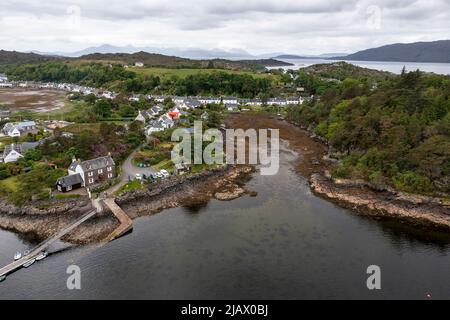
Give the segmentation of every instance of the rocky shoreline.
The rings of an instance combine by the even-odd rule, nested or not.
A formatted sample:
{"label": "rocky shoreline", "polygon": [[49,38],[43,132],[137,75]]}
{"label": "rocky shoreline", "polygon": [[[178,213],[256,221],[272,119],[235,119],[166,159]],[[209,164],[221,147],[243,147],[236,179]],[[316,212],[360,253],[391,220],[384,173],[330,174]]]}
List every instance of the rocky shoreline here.
{"label": "rocky shoreline", "polygon": [[[20,234],[26,239],[35,242],[39,242],[57,233],[60,229],[83,215],[90,208],[91,201],[87,198],[76,199],[44,201],[39,202],[32,206],[30,205],[19,207],[0,200],[0,228]],[[115,218],[107,213],[101,213],[83,224],[67,235],[61,240],[76,244],[83,244],[100,241],[108,235],[110,230],[115,228],[118,224]]]}
{"label": "rocky shoreline", "polygon": [[256,129],[263,128],[280,128],[280,138],[289,141],[290,148],[301,155],[296,166],[297,173],[308,179],[312,190],[315,194],[335,203],[358,214],[376,218],[393,218],[401,221],[405,221],[415,226],[425,226],[440,230],[450,231],[450,203],[442,199],[404,193],[397,191],[385,186],[381,187],[373,185],[365,181],[333,179],[329,173],[329,169],[335,161],[329,157],[327,141],[316,136],[307,129],[290,122],[277,119],[271,115],[257,114],[245,114],[229,122],[239,128],[248,129],[248,125]]}
{"label": "rocky shoreline", "polygon": [[356,183],[344,185],[320,174],[313,174],[309,180],[311,188],[314,193],[335,203],[344,208],[350,209],[359,214],[381,218],[395,218],[418,226],[431,227],[441,230],[450,231],[450,206],[442,203],[437,199],[407,195],[399,193],[393,193],[389,191],[374,191],[366,186]]}
{"label": "rocky shoreline", "polygon": [[[250,192],[243,186],[255,170],[254,166],[229,166],[209,170],[193,175],[179,176],[151,186],[146,190],[126,193],[115,200],[132,219],[142,216],[154,214],[165,209],[181,206],[195,205],[207,202],[213,198],[223,201],[231,200],[242,196]],[[18,207],[0,199],[0,228],[17,233],[31,241],[39,242],[55,234],[63,227],[78,218],[91,207],[91,201],[87,198],[76,199],[43,201],[35,204]],[[103,241],[119,224],[118,220],[106,209],[78,227],[61,240],[75,244],[85,244]]]}
{"label": "rocky shoreline", "polygon": [[228,166],[210,170],[194,175],[177,177],[173,179],[165,181],[148,190],[128,193],[116,199],[116,203],[120,205],[125,212],[133,219],[137,217],[154,214],[166,209],[182,206],[194,206],[206,203],[213,198],[222,201],[229,201],[235,199],[251,192],[245,189],[244,184],[255,170],[254,166],[240,165],[238,166]]}

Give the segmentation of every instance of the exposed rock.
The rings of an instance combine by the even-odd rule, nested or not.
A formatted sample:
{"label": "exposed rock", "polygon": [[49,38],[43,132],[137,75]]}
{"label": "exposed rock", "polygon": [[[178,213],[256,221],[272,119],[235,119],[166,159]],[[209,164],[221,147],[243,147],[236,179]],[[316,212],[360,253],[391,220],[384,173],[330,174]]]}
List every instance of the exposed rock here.
{"label": "exposed rock", "polygon": [[214,197],[218,200],[223,201],[228,201],[236,199],[240,197],[247,192],[243,189],[236,185],[232,185],[234,186],[229,190],[223,192],[219,192],[215,193]]}
{"label": "exposed rock", "polygon": [[[441,203],[438,199],[429,198],[420,196],[414,196],[398,193],[393,193],[388,191],[382,192],[374,192],[368,189],[351,189],[350,184],[336,184],[331,180],[319,174],[313,174],[310,179],[310,184],[313,191],[317,194],[333,201],[344,207],[352,209],[357,212],[367,215],[383,217],[394,217],[406,220],[423,225],[431,225],[438,228],[450,230],[450,205]],[[357,185],[355,181],[352,185]]]}
{"label": "exposed rock", "polygon": [[86,206],[89,202],[89,199],[85,198],[79,199],[50,200],[44,201],[36,202],[31,205],[17,206],[6,201],[0,198],[0,214],[7,215],[44,215],[64,213],[77,208]]}

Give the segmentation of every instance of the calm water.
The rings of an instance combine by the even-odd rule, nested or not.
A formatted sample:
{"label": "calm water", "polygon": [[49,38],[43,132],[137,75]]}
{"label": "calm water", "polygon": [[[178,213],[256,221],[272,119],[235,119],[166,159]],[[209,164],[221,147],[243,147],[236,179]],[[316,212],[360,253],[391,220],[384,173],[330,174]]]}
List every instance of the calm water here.
{"label": "calm water", "polygon": [[[311,194],[305,181],[292,172],[288,162],[295,157],[290,153],[282,152],[282,169],[276,177],[255,176],[248,188],[259,192],[256,198],[246,197],[230,202],[211,201],[206,207],[193,209],[179,208],[165,211],[157,215],[136,220],[132,234],[101,247],[95,246],[62,249],[62,244],[52,250],[56,252],[43,261],[9,276],[0,286],[0,298],[14,299],[25,298],[41,299],[98,298],[201,299],[265,299],[340,298],[405,298],[424,299],[429,292],[435,298],[450,298],[450,275],[449,238],[443,235],[433,235],[386,222],[381,222],[359,217]],[[8,232],[0,231],[0,265],[6,264],[17,249],[22,249],[33,245]],[[366,268],[374,263],[382,268],[382,291],[371,292],[366,289]],[[82,291],[70,291],[66,289],[66,267],[71,264],[78,264],[82,271]]]}
{"label": "calm water", "polygon": [[[347,62],[361,67],[378,70],[391,72],[396,74],[400,74],[405,65],[407,71],[414,71],[418,69],[422,71],[428,72],[432,72],[437,74],[450,75],[450,64],[446,63],[424,63],[402,62],[389,62],[367,61],[347,61]],[[307,67],[316,64],[331,63],[336,62],[331,60],[317,59],[301,59],[297,60],[282,60],[294,64],[294,66],[285,67],[285,69],[292,69],[296,70],[298,69]]]}

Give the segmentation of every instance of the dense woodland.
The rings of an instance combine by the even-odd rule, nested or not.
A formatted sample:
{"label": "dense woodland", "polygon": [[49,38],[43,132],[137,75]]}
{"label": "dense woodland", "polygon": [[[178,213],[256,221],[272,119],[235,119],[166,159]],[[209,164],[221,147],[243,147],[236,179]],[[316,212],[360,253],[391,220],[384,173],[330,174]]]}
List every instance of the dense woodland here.
{"label": "dense woodland", "polygon": [[324,90],[322,97],[301,106],[291,106],[288,111],[289,119],[308,127],[318,135],[327,139],[333,151],[341,154],[342,163],[334,169],[335,176],[345,178],[362,178],[381,186],[389,185],[401,190],[426,194],[438,193],[449,196],[450,186],[450,77],[423,73],[416,71],[389,78],[372,85],[365,79],[347,79],[324,88],[320,86],[320,81],[308,77],[311,86],[318,86],[314,90]]}
{"label": "dense woodland", "polygon": [[120,92],[147,93],[162,93],[178,95],[234,95],[246,98],[252,98],[257,96],[270,94],[273,90],[272,81],[268,78],[257,77],[247,74],[232,73],[220,71],[204,74],[191,75],[185,78],[174,76],[168,79],[162,79],[158,76],[146,75],[141,75],[129,70],[118,64],[111,65],[99,63],[88,63],[76,64],[56,61],[40,64],[28,64],[17,66],[12,65],[0,67],[0,71],[6,72],[12,80],[22,80],[52,82],[63,82],[80,84],[88,86],[111,89]]}

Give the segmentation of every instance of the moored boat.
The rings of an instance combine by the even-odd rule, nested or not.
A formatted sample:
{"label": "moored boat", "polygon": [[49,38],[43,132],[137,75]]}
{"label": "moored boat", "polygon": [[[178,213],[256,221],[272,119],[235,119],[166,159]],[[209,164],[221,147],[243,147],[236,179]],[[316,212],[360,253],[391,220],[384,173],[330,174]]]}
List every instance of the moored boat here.
{"label": "moored boat", "polygon": [[23,267],[26,268],[30,267],[30,266],[36,262],[36,259],[31,259],[29,260],[23,264]]}
{"label": "moored boat", "polygon": [[14,259],[15,261],[20,259],[22,256],[21,252],[16,252],[14,256]]}
{"label": "moored boat", "polygon": [[4,281],[6,278],[6,277],[7,276],[3,275],[1,276],[0,277],[0,282]]}
{"label": "moored boat", "polygon": [[36,258],[36,261],[40,261],[44,259],[48,256],[48,252],[46,251],[41,252]]}

